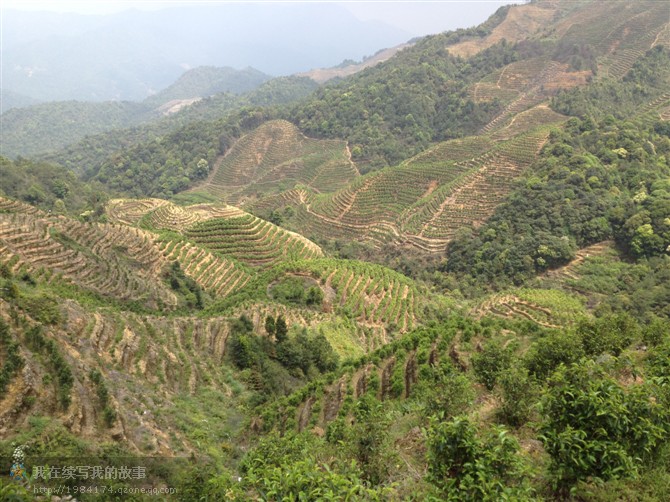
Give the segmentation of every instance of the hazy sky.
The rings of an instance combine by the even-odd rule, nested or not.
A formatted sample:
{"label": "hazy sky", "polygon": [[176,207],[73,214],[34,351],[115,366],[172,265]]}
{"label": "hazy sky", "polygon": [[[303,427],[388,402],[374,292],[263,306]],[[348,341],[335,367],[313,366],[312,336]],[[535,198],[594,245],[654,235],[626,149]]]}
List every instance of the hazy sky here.
{"label": "hazy sky", "polygon": [[[362,1],[361,0],[330,2],[343,5],[361,20],[378,20],[399,27],[415,36],[436,33],[460,27],[467,27],[479,24],[502,5],[513,3],[522,3],[522,0],[401,0],[397,1],[377,0]],[[58,12],[74,12],[84,14],[106,14],[134,8],[145,10],[159,9],[171,6],[194,4],[243,3],[248,2],[228,2],[217,0],[193,0],[189,1],[177,0],[114,0],[1,0],[1,9],[40,10]],[[289,3],[282,0],[265,0],[257,3]],[[302,0],[311,2],[322,3],[317,0]]]}

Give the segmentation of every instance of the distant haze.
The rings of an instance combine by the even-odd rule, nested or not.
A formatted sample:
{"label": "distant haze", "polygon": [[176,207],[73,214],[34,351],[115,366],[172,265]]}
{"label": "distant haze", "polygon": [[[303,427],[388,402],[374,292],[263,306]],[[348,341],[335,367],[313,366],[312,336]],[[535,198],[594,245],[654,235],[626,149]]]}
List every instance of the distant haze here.
{"label": "distant haze", "polygon": [[[361,20],[375,20],[397,27],[415,36],[431,34],[453,29],[467,27],[481,23],[500,6],[513,3],[520,3],[524,0],[452,0],[436,1],[432,0],[380,1],[337,1],[301,0],[297,2],[287,2],[280,0],[263,0],[255,3],[332,3],[339,4],[348,10]],[[130,9],[143,10],[157,10],[169,7],[232,3],[244,3],[240,1],[229,1],[205,0],[201,1],[127,0],[110,1],[106,0],[53,1],[45,0],[5,0],[3,9],[8,9],[101,15],[115,13]]]}
{"label": "distant haze", "polygon": [[316,68],[334,66],[346,59],[359,60],[382,49],[400,44],[414,37],[479,24],[507,1],[486,2],[292,2],[97,2],[19,1],[5,0],[2,5],[2,90],[18,93],[27,99],[52,100],[74,99],[83,100],[130,99],[140,100],[170,85],[187,69],[203,65],[251,67],[274,76],[291,74]]}

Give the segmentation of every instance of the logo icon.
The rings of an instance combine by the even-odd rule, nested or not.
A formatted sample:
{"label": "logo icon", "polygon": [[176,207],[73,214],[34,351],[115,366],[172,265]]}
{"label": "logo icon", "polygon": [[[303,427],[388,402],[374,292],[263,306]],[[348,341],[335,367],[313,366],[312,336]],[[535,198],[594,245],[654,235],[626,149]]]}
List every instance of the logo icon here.
{"label": "logo icon", "polygon": [[15,448],[12,458],[12,465],[10,469],[10,478],[15,481],[28,481],[27,471],[24,464],[25,459],[25,455],[24,450],[25,446],[19,446]]}

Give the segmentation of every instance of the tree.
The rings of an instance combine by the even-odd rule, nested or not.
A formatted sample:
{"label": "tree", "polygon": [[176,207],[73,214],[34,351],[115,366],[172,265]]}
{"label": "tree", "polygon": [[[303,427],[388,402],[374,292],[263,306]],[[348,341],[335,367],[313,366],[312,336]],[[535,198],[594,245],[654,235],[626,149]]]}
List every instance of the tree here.
{"label": "tree", "polygon": [[306,305],[320,305],[323,301],[324,295],[322,290],[319,287],[313,286],[308,289],[306,297]]}
{"label": "tree", "polygon": [[625,313],[621,314],[606,316],[594,321],[582,321],[578,327],[578,333],[582,337],[582,341],[586,354],[596,356],[606,352],[610,353],[617,356],[639,336],[639,327],[635,319]]}
{"label": "tree", "polygon": [[236,366],[241,369],[251,368],[257,362],[259,351],[258,353],[258,348],[252,335],[244,333],[243,334],[235,333],[231,336],[230,344],[230,355],[231,359]]}
{"label": "tree", "polygon": [[276,320],[275,327],[275,338],[277,343],[281,343],[287,339],[288,333],[288,327],[284,318],[283,315],[279,315]]}
{"label": "tree", "polygon": [[266,332],[270,337],[274,337],[276,332],[276,327],[275,320],[272,316],[268,315],[267,314],[265,321],[265,328]]}
{"label": "tree", "polygon": [[514,427],[518,427],[524,424],[530,416],[531,411],[537,391],[535,386],[529,377],[527,369],[522,367],[513,367],[502,373],[499,379],[502,403],[498,413],[501,420]]}
{"label": "tree", "polygon": [[539,380],[546,378],[561,364],[569,364],[578,360],[584,356],[584,350],[579,336],[572,332],[554,334],[536,340],[525,357],[526,366],[531,374]]}
{"label": "tree", "polygon": [[62,180],[58,179],[53,183],[52,191],[58,199],[65,199],[70,192],[70,188],[67,182]]}
{"label": "tree", "polygon": [[205,178],[209,172],[209,164],[207,160],[202,157],[197,163],[195,173],[194,171],[194,176],[196,179]]}

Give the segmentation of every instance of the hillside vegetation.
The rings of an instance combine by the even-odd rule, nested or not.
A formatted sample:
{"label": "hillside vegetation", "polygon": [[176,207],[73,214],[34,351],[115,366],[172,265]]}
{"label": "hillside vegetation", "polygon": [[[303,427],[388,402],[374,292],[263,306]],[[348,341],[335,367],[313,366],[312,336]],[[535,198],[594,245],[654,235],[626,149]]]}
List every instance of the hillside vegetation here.
{"label": "hillside vegetation", "polygon": [[[41,159],[1,159],[0,236],[0,455],[34,465],[47,453],[112,462],[132,455],[146,459],[151,486],[177,488],[173,500],[313,500],[594,501],[665,500],[670,492],[670,10],[667,2],[545,0],[502,8],[483,25],[420,39],[380,64],[317,88],[309,78],[272,79],[245,95],[216,94],[146,126],[97,135]],[[31,501],[35,477],[22,483],[0,478],[0,497]],[[139,485],[124,479],[103,483],[125,488]],[[84,493],[80,500],[99,500],[96,494]]]}
{"label": "hillside vegetation", "polygon": [[271,78],[267,75],[252,68],[238,70],[228,67],[203,66],[188,70],[178,80],[168,87],[143,100],[145,104],[155,107],[168,103],[174,100],[180,100],[192,98],[203,98],[226,92],[233,94],[242,94],[253,90]]}
{"label": "hillside vegetation", "polygon": [[51,161],[55,161],[78,172],[93,170],[111,154],[126,147],[172,132],[193,122],[218,120],[223,115],[241,107],[258,105],[269,106],[295,101],[309,94],[318,85],[308,78],[284,77],[269,80],[268,76],[253,70],[236,70],[209,67],[201,70],[195,69],[188,72],[171,86],[141,102],[82,102],[76,101],[52,102],[10,110],[0,116],[3,132],[1,143],[4,155],[10,157],[39,155]]}
{"label": "hillside vegetation", "polygon": [[154,114],[150,107],[139,103],[127,102],[106,102],[102,103],[67,101],[40,104],[22,108],[15,108],[0,115],[0,121],[3,129],[2,142],[3,155],[8,157],[31,156],[57,150],[88,135],[97,134],[114,129],[127,128],[149,120]]}

